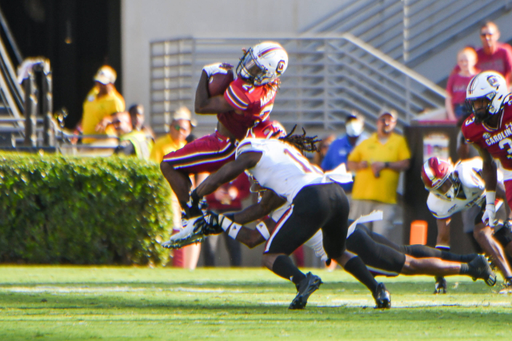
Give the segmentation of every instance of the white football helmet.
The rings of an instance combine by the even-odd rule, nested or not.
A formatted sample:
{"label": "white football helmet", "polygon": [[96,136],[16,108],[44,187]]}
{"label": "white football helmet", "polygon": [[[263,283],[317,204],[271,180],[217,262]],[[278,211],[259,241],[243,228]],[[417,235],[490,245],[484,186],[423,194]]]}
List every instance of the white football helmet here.
{"label": "white football helmet", "polygon": [[285,71],[288,65],[288,55],[284,48],[280,44],[273,42],[262,42],[247,50],[243,57],[241,58],[236,70],[237,74],[243,79],[250,82],[255,85],[258,86],[270,83],[282,75]]}
{"label": "white football helmet", "polygon": [[[507,84],[503,76],[497,72],[493,71],[485,71],[473,77],[468,86],[466,93],[466,100],[470,105],[473,113],[474,113],[476,121],[483,122],[489,119],[493,115],[498,114],[501,110],[503,104],[508,94],[508,89]],[[474,102],[484,98],[489,100],[489,104],[485,107],[477,109],[474,108]]]}
{"label": "white football helmet", "polygon": [[[457,196],[460,188],[460,184],[457,177],[453,176],[453,165],[449,161],[442,160],[437,157],[430,157],[424,164],[422,168],[421,177],[426,189],[430,192],[437,196],[451,201]],[[449,179],[450,186],[447,188],[442,186]]]}

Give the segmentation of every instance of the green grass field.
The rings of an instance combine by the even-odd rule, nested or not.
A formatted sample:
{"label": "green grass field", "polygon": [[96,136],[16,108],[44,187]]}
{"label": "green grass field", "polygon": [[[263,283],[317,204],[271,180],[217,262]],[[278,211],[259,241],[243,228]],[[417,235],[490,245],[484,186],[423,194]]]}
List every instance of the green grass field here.
{"label": "green grass field", "polygon": [[512,328],[512,296],[497,294],[498,287],[489,289],[482,281],[474,282],[464,277],[449,277],[449,293],[445,295],[432,295],[434,279],[425,277],[382,278],[392,295],[393,308],[389,310],[376,310],[371,295],[363,286],[341,270],[333,272],[317,269],[312,270],[326,283],[310,297],[307,308],[302,311],[289,311],[287,307],[295,295],[295,286],[264,269],[243,268],[239,269],[198,269],[194,271],[164,268],[107,267],[19,266],[0,266],[0,340],[126,340],[179,340],[192,339],[265,340],[272,339],[307,340],[435,340],[442,339],[457,340],[510,339]]}

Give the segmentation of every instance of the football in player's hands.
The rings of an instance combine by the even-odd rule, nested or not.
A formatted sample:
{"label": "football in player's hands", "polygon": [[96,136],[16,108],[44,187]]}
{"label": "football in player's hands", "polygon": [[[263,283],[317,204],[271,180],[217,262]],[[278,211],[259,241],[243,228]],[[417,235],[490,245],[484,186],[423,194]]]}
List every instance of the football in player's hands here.
{"label": "football in player's hands", "polygon": [[210,76],[208,84],[208,90],[210,97],[224,94],[225,90],[227,89],[229,85],[234,79],[233,70],[229,69],[226,74],[221,73],[217,73]]}

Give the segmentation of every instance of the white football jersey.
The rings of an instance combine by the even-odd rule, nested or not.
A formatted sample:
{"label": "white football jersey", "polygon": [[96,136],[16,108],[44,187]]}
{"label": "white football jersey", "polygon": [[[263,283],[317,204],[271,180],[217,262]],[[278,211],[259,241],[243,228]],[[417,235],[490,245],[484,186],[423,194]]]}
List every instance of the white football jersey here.
{"label": "white football jersey", "polygon": [[282,141],[275,139],[266,139],[245,138],[238,146],[236,152],[237,159],[242,154],[246,152],[261,152],[262,156],[257,165],[247,171],[261,186],[272,190],[277,194],[287,199],[288,203],[292,203],[295,196],[302,188],[308,185],[326,182],[323,172],[313,167],[307,159],[294,147]]}
{"label": "white football jersey", "polygon": [[461,198],[457,197],[451,201],[438,196],[431,192],[428,197],[427,201],[427,205],[432,214],[439,219],[450,218],[454,213],[459,212],[473,206],[482,204],[485,199],[485,184],[479,173],[481,173],[482,167],[482,159],[472,159],[459,162],[454,168],[455,175],[457,176],[460,181],[465,198]]}

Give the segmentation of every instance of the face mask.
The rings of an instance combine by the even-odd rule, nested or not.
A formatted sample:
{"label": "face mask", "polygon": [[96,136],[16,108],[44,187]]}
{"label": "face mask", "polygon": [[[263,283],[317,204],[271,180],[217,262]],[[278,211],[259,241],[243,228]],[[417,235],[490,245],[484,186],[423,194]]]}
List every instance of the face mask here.
{"label": "face mask", "polygon": [[449,199],[447,200],[452,201],[455,197],[455,191],[453,185],[444,195],[446,199]]}
{"label": "face mask", "polygon": [[363,123],[360,121],[355,119],[350,121],[346,124],[346,132],[348,136],[353,137],[357,137],[362,134],[363,128]]}

